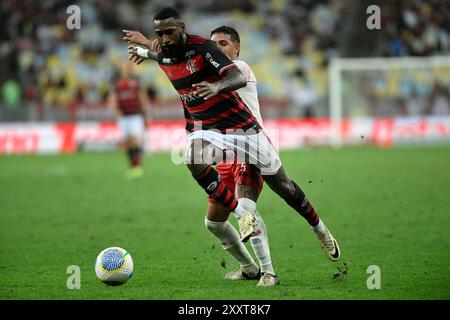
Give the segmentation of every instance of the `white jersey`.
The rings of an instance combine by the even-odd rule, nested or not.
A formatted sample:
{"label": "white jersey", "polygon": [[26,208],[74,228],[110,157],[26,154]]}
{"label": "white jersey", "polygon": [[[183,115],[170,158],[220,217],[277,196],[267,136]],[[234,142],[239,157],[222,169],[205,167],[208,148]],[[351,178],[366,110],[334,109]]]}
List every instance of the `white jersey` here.
{"label": "white jersey", "polygon": [[262,117],[261,117],[257,91],[257,83],[256,78],[251,68],[245,61],[241,60],[235,60],[233,61],[243,74],[247,82],[246,86],[237,90],[239,95],[247,106],[249,107],[251,112],[254,116],[260,125],[263,127]]}

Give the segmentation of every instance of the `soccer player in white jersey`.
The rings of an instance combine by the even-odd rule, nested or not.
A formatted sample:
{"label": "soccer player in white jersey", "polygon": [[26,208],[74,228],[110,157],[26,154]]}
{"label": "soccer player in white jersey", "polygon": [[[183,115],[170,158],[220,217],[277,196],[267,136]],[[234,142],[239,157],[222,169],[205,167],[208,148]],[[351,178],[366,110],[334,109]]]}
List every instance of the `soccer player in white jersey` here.
{"label": "soccer player in white jersey", "polygon": [[[249,212],[253,212],[257,217],[253,232],[249,236],[251,245],[260,264],[260,275],[259,286],[272,286],[278,284],[279,282],[272,265],[266,226],[256,207],[256,202],[262,190],[263,184],[262,178],[256,167],[241,162],[236,156],[232,161],[217,163],[216,169],[229,189],[234,191],[238,200]],[[257,94],[256,79],[249,65],[245,62],[238,59],[240,48],[240,38],[238,33],[234,28],[223,26],[211,31],[211,38],[217,45],[237,66],[243,74],[247,82],[246,86],[237,90],[238,93],[262,127],[263,125]],[[226,274],[226,279],[232,280],[249,279],[259,276],[257,267],[246,250],[235,250],[238,248],[224,247],[241,265],[240,269]],[[226,215],[227,209],[209,197],[209,204],[205,223],[208,229],[221,240],[221,233],[217,231],[224,228],[223,224],[230,224],[226,221],[221,222]],[[239,222],[242,218],[235,211],[234,213]]]}

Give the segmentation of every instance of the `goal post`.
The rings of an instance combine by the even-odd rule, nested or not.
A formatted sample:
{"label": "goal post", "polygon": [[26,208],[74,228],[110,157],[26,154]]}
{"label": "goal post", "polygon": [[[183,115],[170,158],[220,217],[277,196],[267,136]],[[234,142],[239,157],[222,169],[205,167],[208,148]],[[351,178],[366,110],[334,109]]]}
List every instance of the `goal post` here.
{"label": "goal post", "polygon": [[[328,73],[329,93],[329,112],[332,128],[330,145],[337,148],[341,147],[345,143],[343,135],[343,123],[344,119],[388,117],[394,118],[398,116],[408,116],[408,114],[397,112],[395,103],[416,94],[428,98],[436,84],[443,85],[446,92],[450,92],[450,56],[434,56],[430,57],[373,58],[333,58],[330,62]],[[377,114],[368,111],[368,106],[374,101],[380,104],[385,104],[384,111]],[[411,116],[427,116],[423,111]],[[444,113],[440,116],[449,116]],[[450,104],[450,94],[448,99]]]}

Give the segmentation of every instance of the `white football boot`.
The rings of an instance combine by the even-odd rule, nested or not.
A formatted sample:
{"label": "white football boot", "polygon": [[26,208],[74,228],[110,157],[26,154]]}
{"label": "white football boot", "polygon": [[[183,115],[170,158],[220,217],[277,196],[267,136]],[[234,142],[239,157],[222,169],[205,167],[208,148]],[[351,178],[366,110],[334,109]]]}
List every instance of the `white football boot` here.
{"label": "white football boot", "polygon": [[271,274],[266,272],[267,273],[263,273],[261,277],[257,286],[264,287],[274,286],[280,283],[276,275]]}
{"label": "white football boot", "polygon": [[326,226],[324,224],[324,231],[321,233],[316,233],[316,235],[320,242],[320,245],[322,249],[330,260],[334,262],[339,260],[341,253],[338,243],[334,237],[332,235]]}

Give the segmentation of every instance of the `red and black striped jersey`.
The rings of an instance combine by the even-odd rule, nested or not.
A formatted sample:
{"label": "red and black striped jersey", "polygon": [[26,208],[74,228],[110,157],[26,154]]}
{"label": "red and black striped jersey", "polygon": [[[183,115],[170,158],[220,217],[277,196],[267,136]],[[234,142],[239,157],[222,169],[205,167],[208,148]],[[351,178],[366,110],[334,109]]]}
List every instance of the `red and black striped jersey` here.
{"label": "red and black striped jersey", "polygon": [[240,129],[244,130],[253,129],[258,132],[260,127],[257,121],[236,91],[221,93],[212,98],[205,100],[201,97],[197,97],[192,93],[196,90],[192,85],[203,81],[212,82],[220,80],[224,71],[237,66],[217,47],[213,41],[200,37],[192,35],[187,35],[187,40],[183,50],[176,58],[165,57],[162,53],[158,53],[158,62],[160,66],[165,73],[180,96],[183,105],[187,131],[215,129],[225,133],[226,131]]}
{"label": "red and black striped jersey", "polygon": [[115,91],[117,95],[118,107],[124,116],[125,115],[139,114],[143,112],[142,111],[141,104],[139,98],[139,83],[137,79],[131,78],[129,79],[122,79],[117,81],[114,86]]}

